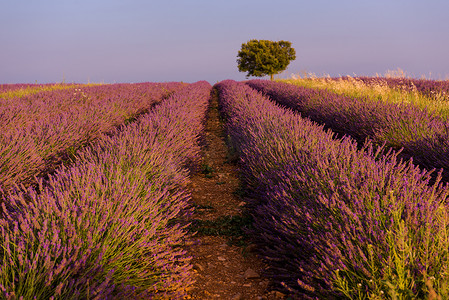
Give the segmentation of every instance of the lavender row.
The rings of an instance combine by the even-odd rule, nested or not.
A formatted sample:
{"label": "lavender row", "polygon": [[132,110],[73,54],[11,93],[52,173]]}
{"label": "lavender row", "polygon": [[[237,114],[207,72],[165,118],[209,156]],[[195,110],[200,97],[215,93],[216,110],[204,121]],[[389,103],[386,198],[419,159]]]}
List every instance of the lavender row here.
{"label": "lavender row", "polygon": [[339,95],[328,91],[306,88],[284,83],[259,80],[253,80],[246,83],[251,87],[263,92],[279,103],[285,106],[295,110],[317,122],[322,123],[327,127],[340,134],[348,134],[360,142],[368,138],[376,144],[384,144],[397,150],[402,149],[401,158],[412,158],[418,164],[427,169],[444,169],[443,174],[444,180],[449,180],[449,123],[427,111],[410,104],[393,104],[366,98],[356,98]]}
{"label": "lavender row", "polygon": [[447,202],[449,195],[449,187],[438,182],[430,184],[430,175],[410,163],[399,160],[395,152],[373,147],[368,141],[360,151],[357,143],[348,137],[337,140],[331,131],[324,131],[322,127],[292,111],[284,109],[273,103],[266,97],[242,83],[224,80],[216,85],[219,91],[221,110],[225,118],[227,131],[232,145],[240,156],[241,171],[251,196],[248,200],[253,208],[254,224],[254,236],[263,256],[271,266],[270,275],[297,299],[373,299],[396,298],[423,299],[434,292],[446,299],[449,295],[448,287],[449,279],[445,273],[449,265],[447,225],[449,220]]}
{"label": "lavender row", "polygon": [[207,82],[197,82],[174,94],[136,122],[120,129],[112,136],[102,135],[96,143],[78,152],[76,161],[71,167],[63,166],[45,182],[41,180],[38,190],[29,187],[26,191],[13,190],[8,193],[8,201],[2,204],[0,215],[0,299],[92,299],[175,299],[185,296],[185,290],[192,283],[190,259],[181,247],[187,231],[184,219],[189,215],[187,184],[190,166],[199,164],[200,159],[198,138],[202,130],[211,88]]}
{"label": "lavender row", "polygon": [[144,83],[140,84],[122,84],[106,85],[38,93],[22,97],[2,100],[0,107],[0,126],[2,130],[0,134],[0,189],[7,190],[15,184],[29,184],[35,176],[51,171],[64,157],[73,153],[77,149],[95,139],[102,133],[110,130],[128,120],[132,120],[138,114],[146,111],[174,91],[181,88],[184,84],[178,83]]}
{"label": "lavender row", "polygon": [[385,84],[390,87],[402,89],[408,91],[415,91],[419,92],[424,95],[435,98],[444,100],[449,101],[449,80],[432,80],[422,79],[400,78],[371,77],[356,77],[356,79],[360,80],[367,84]]}

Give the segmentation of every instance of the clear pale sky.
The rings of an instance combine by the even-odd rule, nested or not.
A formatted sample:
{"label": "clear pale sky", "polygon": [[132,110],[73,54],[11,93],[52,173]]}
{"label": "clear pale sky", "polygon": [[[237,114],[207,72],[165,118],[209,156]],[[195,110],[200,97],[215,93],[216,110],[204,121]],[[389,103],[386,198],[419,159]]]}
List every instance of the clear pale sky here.
{"label": "clear pale sky", "polygon": [[278,78],[286,78],[305,71],[321,75],[373,75],[400,68],[412,76],[439,79],[449,79],[449,0],[443,0],[279,0],[158,0],[38,0],[0,0],[0,83],[69,82],[112,82],[177,81],[192,82],[204,79],[212,83],[226,79],[244,80],[246,74],[238,72],[236,58],[240,45],[251,39],[286,40],[291,42],[298,56]]}

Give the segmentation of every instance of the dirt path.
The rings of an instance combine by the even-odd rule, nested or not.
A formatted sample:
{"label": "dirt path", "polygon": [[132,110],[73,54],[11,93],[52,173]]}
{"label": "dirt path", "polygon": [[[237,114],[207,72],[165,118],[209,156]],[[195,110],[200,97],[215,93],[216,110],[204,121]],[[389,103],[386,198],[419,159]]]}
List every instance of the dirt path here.
{"label": "dirt path", "polygon": [[219,117],[217,97],[213,97],[206,124],[205,140],[206,144],[203,148],[203,172],[193,175],[191,185],[192,201],[196,208],[196,212],[193,217],[193,227],[198,233],[191,244],[187,249],[192,260],[196,275],[196,281],[190,294],[191,299],[227,299],[231,300],[252,299],[284,299],[284,295],[276,291],[269,291],[269,280],[263,277],[264,264],[255,255],[253,245],[249,244],[248,237],[242,232],[242,227],[249,226],[251,220],[245,212],[245,204],[239,196],[239,182],[237,165],[229,160],[228,152],[223,135],[223,129]]}

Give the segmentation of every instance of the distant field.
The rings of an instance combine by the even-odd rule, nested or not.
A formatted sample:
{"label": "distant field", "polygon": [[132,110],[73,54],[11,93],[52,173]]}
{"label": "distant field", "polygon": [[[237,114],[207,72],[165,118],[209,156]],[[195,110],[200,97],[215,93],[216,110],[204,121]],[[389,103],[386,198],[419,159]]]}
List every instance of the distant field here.
{"label": "distant field", "polygon": [[0,84],[0,99],[7,99],[16,97],[20,97],[46,91],[61,90],[66,89],[70,89],[83,86],[84,87],[96,85],[96,84],[83,85],[79,84],[64,84],[56,83],[54,84]]}

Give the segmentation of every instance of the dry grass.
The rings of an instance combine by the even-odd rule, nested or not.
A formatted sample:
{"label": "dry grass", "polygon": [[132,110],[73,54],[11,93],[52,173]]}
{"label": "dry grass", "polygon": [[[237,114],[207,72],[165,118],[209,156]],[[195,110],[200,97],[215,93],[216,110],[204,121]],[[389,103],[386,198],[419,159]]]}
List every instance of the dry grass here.
{"label": "dry grass", "polygon": [[[55,83],[55,84],[39,86],[33,86],[2,92],[0,92],[0,99],[9,99],[17,97],[21,97],[34,94],[45,91],[50,91],[68,89],[74,88],[82,85],[80,84],[61,84]],[[102,85],[100,84],[96,84],[90,83],[88,84],[82,84],[83,87],[99,85]]]}
{"label": "dry grass", "polygon": [[[435,93],[431,96],[427,96],[422,94],[417,91],[416,87],[412,83],[412,88],[405,86],[398,88],[392,88],[387,85],[386,81],[379,80],[376,84],[367,84],[356,77],[348,76],[344,78],[331,78],[330,76],[322,77],[317,77],[313,74],[309,73],[302,77],[298,75],[292,75],[292,79],[279,80],[281,81],[309,88],[325,89],[335,93],[351,97],[364,98],[398,104],[412,104],[441,116],[445,119],[449,121],[449,102],[446,95]],[[406,73],[399,69],[398,71],[389,71],[385,74],[385,78],[394,77],[406,78]]]}

